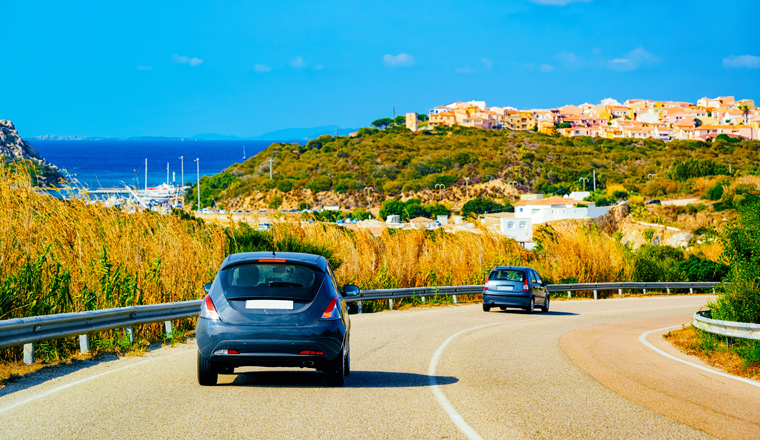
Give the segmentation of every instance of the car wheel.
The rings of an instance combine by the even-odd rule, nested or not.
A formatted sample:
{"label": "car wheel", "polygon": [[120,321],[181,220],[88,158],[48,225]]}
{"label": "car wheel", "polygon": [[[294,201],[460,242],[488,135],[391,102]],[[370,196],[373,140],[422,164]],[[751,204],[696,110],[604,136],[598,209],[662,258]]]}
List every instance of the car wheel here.
{"label": "car wheel", "polygon": [[547,313],[549,310],[550,300],[550,296],[547,294],[545,301],[545,303],[542,307],[542,312]]}
{"label": "car wheel", "polygon": [[525,313],[530,314],[532,314],[534,311],[534,298],[531,298],[529,304],[525,309]]}
{"label": "car wheel", "polygon": [[211,386],[216,385],[218,378],[218,374],[212,362],[208,359],[203,356],[199,350],[198,355],[198,362],[197,371],[198,381],[200,385],[205,386]]}
{"label": "car wheel", "polygon": [[340,387],[344,385],[345,377],[345,355],[340,356],[328,366],[326,373],[326,382],[328,386],[335,387]]}
{"label": "car wheel", "polygon": [[483,306],[483,311],[485,312],[489,312],[491,307],[488,305],[484,303],[483,302],[482,308]]}

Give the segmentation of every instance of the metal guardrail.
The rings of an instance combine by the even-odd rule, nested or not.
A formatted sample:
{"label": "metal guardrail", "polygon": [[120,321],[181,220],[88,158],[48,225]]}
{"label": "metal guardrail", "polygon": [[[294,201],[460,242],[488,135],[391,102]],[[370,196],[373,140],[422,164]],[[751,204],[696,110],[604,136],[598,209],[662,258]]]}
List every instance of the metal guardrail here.
{"label": "metal guardrail", "polygon": [[[172,320],[198,316],[202,300],[180,302],[137,306],[82,312],[19,318],[0,321],[0,348],[24,345],[24,361],[31,364],[34,360],[34,343],[38,341],[75,336],[79,335],[80,352],[89,352],[89,333],[117,328],[125,328],[130,341],[134,340],[132,326],[142,324],[164,321],[167,335],[172,333]],[[346,302],[358,302],[359,313],[362,312],[362,301],[377,300],[389,300],[389,308],[393,309],[393,300],[411,297],[419,297],[424,301],[426,296],[453,296],[453,302],[457,303],[457,295],[482,293],[484,285],[469,285],[467,286],[450,286],[365,290],[355,296],[346,298]],[[621,296],[623,290],[637,290],[662,289],[689,289],[692,294],[694,289],[714,288],[718,283],[583,283],[579,284],[555,284],[546,286],[550,292],[558,292],[567,291],[569,296],[571,291],[593,291],[596,300],[598,290],[618,290]]]}
{"label": "metal guardrail", "polygon": [[728,337],[756,340],[760,340],[760,324],[741,323],[737,322],[717,320],[712,319],[705,316],[710,311],[700,311],[693,314],[692,326],[711,333]]}

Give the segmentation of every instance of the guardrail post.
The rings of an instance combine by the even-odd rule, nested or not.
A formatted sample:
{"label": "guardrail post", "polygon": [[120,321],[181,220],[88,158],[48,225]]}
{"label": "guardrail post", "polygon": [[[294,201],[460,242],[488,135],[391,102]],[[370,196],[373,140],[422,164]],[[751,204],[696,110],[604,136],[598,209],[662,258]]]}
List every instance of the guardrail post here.
{"label": "guardrail post", "polygon": [[172,336],[173,331],[172,330],[172,322],[167,320],[168,321],[164,321],[164,324],[166,335],[169,338],[173,337]]}
{"label": "guardrail post", "polygon": [[672,293],[670,291],[670,288],[666,288],[666,293],[668,294]]}
{"label": "guardrail post", "polygon": [[24,348],[23,355],[24,364],[28,365],[34,363],[34,343],[26,343],[28,344],[24,344]]}
{"label": "guardrail post", "polygon": [[646,288],[643,289],[643,294],[646,295]]}
{"label": "guardrail post", "polygon": [[391,298],[389,298],[389,309],[392,310],[393,310],[393,299]]}
{"label": "guardrail post", "polygon": [[618,289],[619,295],[619,297],[622,297],[623,291],[622,293],[623,289]]}
{"label": "guardrail post", "polygon": [[572,293],[571,291],[567,291],[567,295],[568,299],[572,297]]}
{"label": "guardrail post", "polygon": [[421,302],[424,303],[425,303],[425,296],[421,296]]}
{"label": "guardrail post", "polygon": [[358,312],[359,314],[363,313],[362,301],[358,301],[358,305],[357,303],[358,308]]}
{"label": "guardrail post", "polygon": [[595,301],[596,300],[598,299],[597,290],[595,290],[593,291],[594,297]]}
{"label": "guardrail post", "polygon": [[455,303],[456,305],[457,301],[457,295],[452,295],[453,299],[453,303]]}
{"label": "guardrail post", "polygon": [[691,294],[695,293],[693,291],[693,288],[689,288],[689,293]]}
{"label": "guardrail post", "polygon": [[132,327],[130,326],[126,326],[125,329],[126,334],[131,345],[132,344],[134,343],[134,331]]}
{"label": "guardrail post", "polygon": [[90,351],[89,344],[89,339],[87,334],[81,334],[83,335],[79,335],[79,339],[80,351],[81,354],[87,353]]}

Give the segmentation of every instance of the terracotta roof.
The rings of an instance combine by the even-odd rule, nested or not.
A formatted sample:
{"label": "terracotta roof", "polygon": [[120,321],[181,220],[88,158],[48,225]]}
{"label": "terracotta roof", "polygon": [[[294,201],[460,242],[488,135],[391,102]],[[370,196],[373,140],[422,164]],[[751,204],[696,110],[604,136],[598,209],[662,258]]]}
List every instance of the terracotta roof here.
{"label": "terracotta roof", "polygon": [[422,223],[423,222],[433,222],[433,220],[423,217],[417,217],[415,218],[410,220],[410,222]]}

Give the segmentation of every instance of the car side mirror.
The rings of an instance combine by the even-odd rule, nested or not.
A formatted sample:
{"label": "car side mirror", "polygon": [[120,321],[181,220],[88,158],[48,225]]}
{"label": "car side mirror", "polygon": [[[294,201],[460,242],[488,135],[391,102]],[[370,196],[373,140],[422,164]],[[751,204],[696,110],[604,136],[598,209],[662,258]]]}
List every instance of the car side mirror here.
{"label": "car side mirror", "polygon": [[346,296],[355,296],[359,294],[360,290],[358,286],[349,284],[343,287],[343,295]]}
{"label": "car side mirror", "polygon": [[212,283],[208,283],[204,285],[204,291],[208,294],[210,293],[212,285]]}

